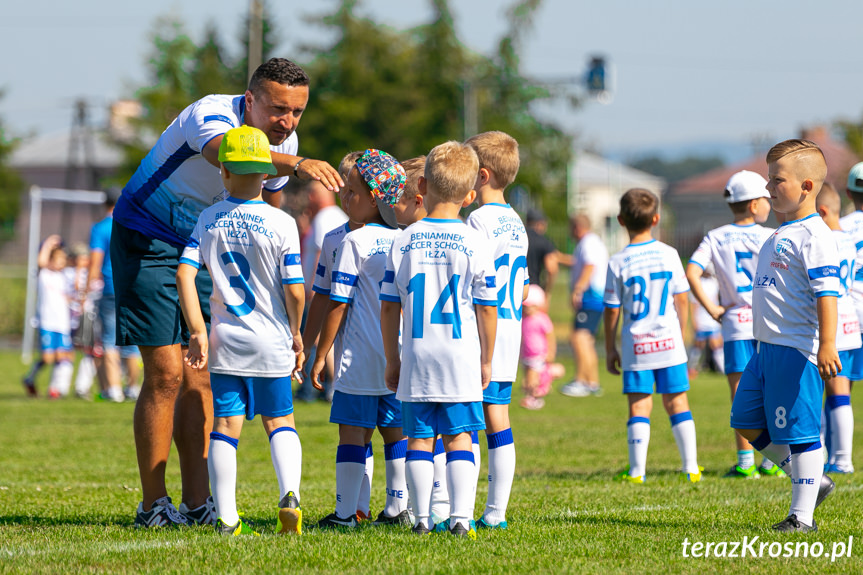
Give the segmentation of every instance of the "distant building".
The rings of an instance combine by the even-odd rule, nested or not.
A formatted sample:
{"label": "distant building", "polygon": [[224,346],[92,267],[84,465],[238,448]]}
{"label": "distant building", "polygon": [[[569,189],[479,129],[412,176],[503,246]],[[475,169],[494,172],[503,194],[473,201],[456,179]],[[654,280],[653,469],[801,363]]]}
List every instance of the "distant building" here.
{"label": "distant building", "polygon": [[568,209],[569,214],[584,213],[590,218],[593,230],[603,238],[610,252],[618,251],[628,244],[628,237],[626,232],[617,221],[620,197],[630,188],[644,188],[654,193],[662,200],[666,185],[666,180],[625,165],[607,160],[599,156],[578,150],[569,168]]}
{"label": "distant building", "polygon": [[[742,170],[749,170],[767,177],[766,151],[744,162],[734,165],[715,169],[681,181],[671,186],[666,199],[674,221],[673,235],[669,240],[678,250],[685,260],[691,255],[707,231],[731,221],[731,214],[723,197],[725,185],[732,174]],[[860,160],[845,144],[832,139],[827,129],[823,127],[802,130],[800,137],[811,140],[819,145],[824,153],[828,168],[828,179],[844,197],[847,175],[850,168]],[[771,216],[768,225],[776,226],[776,220]]]}

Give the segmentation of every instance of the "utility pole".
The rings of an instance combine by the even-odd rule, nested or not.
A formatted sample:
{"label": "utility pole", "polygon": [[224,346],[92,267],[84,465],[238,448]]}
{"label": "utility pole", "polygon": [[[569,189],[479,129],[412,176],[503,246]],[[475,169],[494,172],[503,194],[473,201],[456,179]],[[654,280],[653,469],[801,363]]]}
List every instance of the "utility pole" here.
{"label": "utility pole", "polygon": [[[65,179],[65,187],[70,190],[81,189],[98,189],[99,183],[99,175],[98,170],[94,164],[93,135],[89,120],[88,102],[80,97],[75,103],[72,123],[69,140],[68,156]],[[59,232],[62,237],[68,237],[72,223],[72,206],[67,202],[63,202],[61,206],[61,228]]]}
{"label": "utility pole", "polygon": [[249,13],[249,33],[248,56],[248,80],[250,80],[253,73],[262,63],[263,41],[263,9],[262,0],[250,0]]}

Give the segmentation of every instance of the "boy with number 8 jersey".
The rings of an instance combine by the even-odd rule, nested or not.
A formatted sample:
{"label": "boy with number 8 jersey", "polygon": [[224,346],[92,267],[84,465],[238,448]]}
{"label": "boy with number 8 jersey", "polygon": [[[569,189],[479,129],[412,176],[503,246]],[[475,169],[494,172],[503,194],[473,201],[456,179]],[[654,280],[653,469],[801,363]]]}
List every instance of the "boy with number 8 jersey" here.
{"label": "boy with number 8 jersey", "polygon": [[[701,474],[697,463],[695,427],[686,393],[689,388],[686,351],[682,336],[688,313],[687,293],[689,289],[677,250],[652,238],[652,228],[659,223],[659,200],[652,192],[638,188],[627,191],[621,198],[618,220],[627,230],[631,244],[609,259],[604,300],[604,322],[608,371],[617,376],[623,369],[623,391],[629,402],[629,419],[627,423],[627,437],[629,448],[629,468],[616,477],[634,483],[644,483],[654,385],[670,418],[672,430],[682,461],[682,479],[691,482],[700,482]],[[616,347],[616,332],[622,314],[622,358]]]}
{"label": "boy with number 8 jersey", "polygon": [[[408,227],[393,243],[381,289],[381,328],[386,358],[386,383],[402,403],[403,427],[408,439],[406,462],[407,481],[415,506],[414,534],[428,534],[434,526],[430,525],[430,502],[433,486],[433,452],[436,434],[443,434],[450,499],[450,534],[476,538],[473,516],[476,478],[471,432],[486,428],[482,408],[483,389],[490,383],[497,318],[497,294],[494,266],[486,238],[457,219],[459,210],[472,202],[479,165],[476,153],[467,145],[450,141],[436,147],[429,153],[419,187],[428,208],[428,216]],[[402,350],[399,354],[399,336],[403,311]]]}
{"label": "boy with number 8 jersey", "polygon": [[[279,513],[280,533],[301,533],[299,490],[302,452],[293,417],[291,376],[301,368],[304,359],[300,328],[304,292],[297,227],[293,217],[261,201],[264,176],[275,174],[265,134],[256,128],[243,126],[227,131],[218,150],[223,183],[230,196],[202,212],[180,260],[176,276],[181,309],[191,334],[186,364],[196,370],[209,366],[215,417],[208,458],[208,471],[217,514],[216,532],[227,535],[256,534],[240,519],[236,505],[237,449],[244,416],[250,420],[259,413],[270,441],[271,456],[279,484]],[[194,281],[201,266],[209,269],[214,287],[210,302],[212,319],[209,340]]]}

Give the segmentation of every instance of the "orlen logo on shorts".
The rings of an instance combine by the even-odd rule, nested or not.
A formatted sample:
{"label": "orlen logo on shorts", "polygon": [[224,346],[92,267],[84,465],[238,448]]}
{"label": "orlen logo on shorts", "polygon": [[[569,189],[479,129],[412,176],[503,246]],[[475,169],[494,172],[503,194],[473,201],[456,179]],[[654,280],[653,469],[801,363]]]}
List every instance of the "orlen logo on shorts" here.
{"label": "orlen logo on shorts", "polygon": [[859,326],[859,322],[848,322],[842,324],[844,334],[850,334],[855,333],[860,331]]}
{"label": "orlen logo on shorts", "polygon": [[670,350],[675,348],[674,340],[671,338],[668,339],[634,344],[634,351],[636,355],[646,354]]}

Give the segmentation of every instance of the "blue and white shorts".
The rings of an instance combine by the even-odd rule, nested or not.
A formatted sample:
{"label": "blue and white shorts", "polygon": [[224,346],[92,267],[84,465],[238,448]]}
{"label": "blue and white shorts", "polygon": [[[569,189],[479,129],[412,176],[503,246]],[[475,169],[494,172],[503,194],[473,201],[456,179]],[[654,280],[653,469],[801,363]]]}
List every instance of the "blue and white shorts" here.
{"label": "blue and white shorts", "polygon": [[58,351],[63,352],[72,351],[73,348],[71,335],[57,332],[53,332],[40,329],[40,344],[42,352],[51,352]]}
{"label": "blue and white shorts", "polygon": [[687,363],[651,370],[623,371],[623,394],[635,393],[652,394],[654,390],[654,382],[656,393],[669,394],[684,392],[690,390]]}
{"label": "blue and white shorts", "polygon": [[747,340],[727,341],[723,342],[724,354],[724,370],[726,374],[738,373],[742,373],[745,369],[749,361],[755,352],[755,348],[756,340],[752,339]]}
{"label": "blue and white shorts", "polygon": [[811,363],[803,353],[795,348],[759,342],[756,352],[743,373],[733,402],[730,421],[731,427],[737,429],[767,429],[773,442],[780,444],[796,444],[820,441],[822,395],[824,391],[824,383],[815,364]]}
{"label": "blue and white shorts", "polygon": [[502,405],[508,405],[511,403],[512,387],[512,382],[501,382],[491,381],[488,386],[483,392],[483,403]]}
{"label": "blue and white shorts", "polygon": [[434,402],[402,402],[403,420],[404,420],[403,431],[408,438],[433,438],[436,434],[447,435],[455,435],[465,432],[484,430],[485,424],[482,402],[471,402],[440,403]]}
{"label": "blue and white shorts", "polygon": [[376,427],[395,428],[402,426],[402,403],[396,399],[394,393],[383,395],[358,395],[336,391],[334,392],[329,422],[371,429]]}
{"label": "blue and white shorts", "polygon": [[842,370],[838,375],[847,378],[852,381],[858,381],[863,380],[863,348],[853,349],[854,350],[840,351],[839,353]]}
{"label": "blue and white shorts", "polygon": [[213,396],[214,416],[219,417],[226,417],[240,415],[245,415],[248,420],[252,420],[256,414],[269,417],[281,417],[293,413],[292,392],[291,380],[290,376],[273,378],[261,377],[248,377],[224,374],[210,373],[210,382]]}

